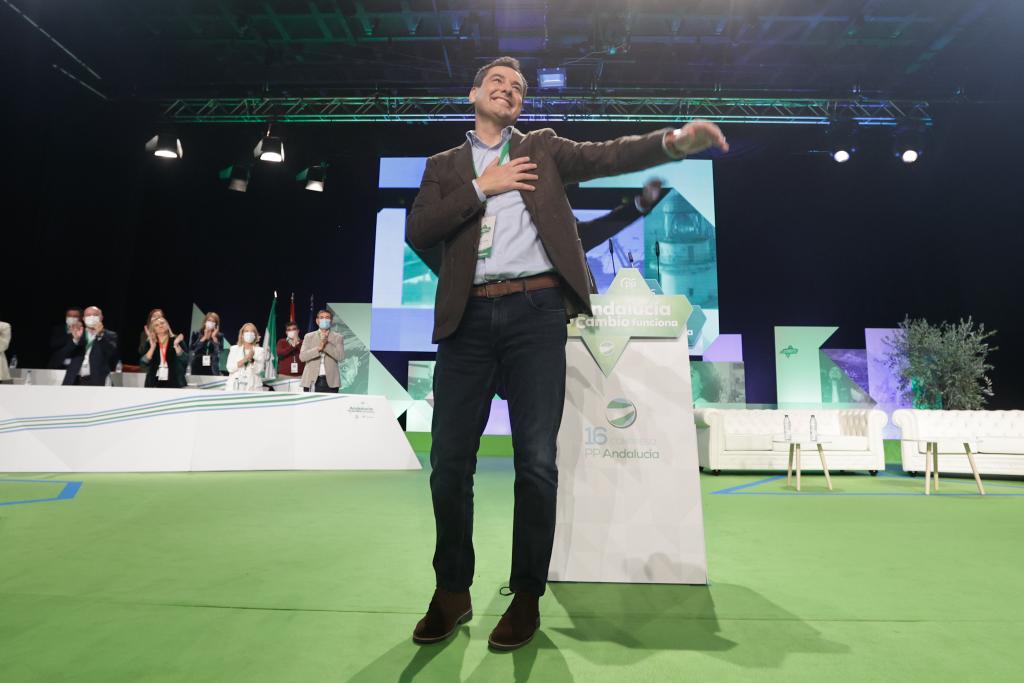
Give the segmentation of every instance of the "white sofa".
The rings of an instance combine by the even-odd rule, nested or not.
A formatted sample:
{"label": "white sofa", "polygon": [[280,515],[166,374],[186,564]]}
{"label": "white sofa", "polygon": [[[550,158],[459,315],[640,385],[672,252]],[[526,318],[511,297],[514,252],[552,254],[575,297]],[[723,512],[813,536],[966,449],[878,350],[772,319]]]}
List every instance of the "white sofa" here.
{"label": "white sofa", "polygon": [[1024,476],[1024,410],[994,411],[960,411],[901,409],[893,412],[893,423],[902,430],[901,457],[903,470],[912,473],[924,472],[927,441],[935,441],[938,447],[940,472],[970,474],[971,470],[964,446],[967,442],[973,452],[980,475],[999,475]]}
{"label": "white sofa", "polygon": [[[788,444],[773,441],[784,433],[784,415],[790,415],[793,434],[807,434],[810,416],[816,416],[820,440],[830,442],[824,446],[829,471],[868,470],[873,474],[885,469],[885,463],[882,431],[888,420],[884,411],[872,409],[750,409],[701,408],[695,411],[700,466],[705,470],[717,473],[723,470],[768,470],[787,471]],[[821,464],[816,452],[806,452],[803,458],[803,470],[821,470]]]}

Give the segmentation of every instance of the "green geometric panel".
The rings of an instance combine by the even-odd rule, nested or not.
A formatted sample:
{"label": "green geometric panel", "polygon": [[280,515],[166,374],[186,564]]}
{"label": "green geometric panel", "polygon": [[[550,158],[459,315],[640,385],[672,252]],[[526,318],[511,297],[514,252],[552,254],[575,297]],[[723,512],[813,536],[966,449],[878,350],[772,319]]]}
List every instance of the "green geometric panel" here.
{"label": "green geometric panel", "polygon": [[189,340],[191,339],[191,335],[202,330],[205,320],[205,313],[193,302],[189,334]]}
{"label": "green geometric panel", "polygon": [[402,281],[401,302],[403,306],[420,307],[432,307],[435,301],[438,277],[411,248],[408,244],[404,244],[404,255]]}
{"label": "green geometric panel", "polygon": [[367,341],[370,337],[371,321],[371,304],[331,303],[326,306],[334,315],[334,324],[332,328],[343,336],[345,349],[345,358],[339,365],[342,380],[341,393],[348,393],[374,395],[383,395],[388,399],[396,418],[403,414],[413,402],[408,393],[383,365],[370,353]]}
{"label": "green geometric panel", "polygon": [[[861,350],[841,350],[831,349],[827,351],[819,351],[821,401],[823,405],[846,406],[868,406],[876,404],[865,388],[860,386],[849,373],[859,370],[863,370],[862,374],[866,377],[866,353]],[[845,367],[840,365],[833,359],[832,354],[840,354],[843,359]]]}
{"label": "green geometric panel", "polygon": [[783,326],[775,328],[775,354],[778,404],[782,406],[807,405],[821,405],[821,369],[819,348],[839,328],[835,326],[820,327]]}

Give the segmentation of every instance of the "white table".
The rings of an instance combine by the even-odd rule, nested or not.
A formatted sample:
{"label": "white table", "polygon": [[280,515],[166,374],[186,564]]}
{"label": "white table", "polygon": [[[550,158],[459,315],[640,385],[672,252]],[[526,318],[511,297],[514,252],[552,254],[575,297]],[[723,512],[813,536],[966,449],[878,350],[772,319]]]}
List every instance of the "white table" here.
{"label": "white table", "polygon": [[420,465],[385,396],[272,392],[229,392],[194,389],[159,389],[74,386],[0,385],[0,472],[142,472],[244,470],[420,469]]}
{"label": "white table", "polygon": [[801,492],[801,472],[802,468],[801,459],[802,446],[807,445],[817,448],[828,490],[833,490],[829,471],[823,446],[831,443],[827,438],[823,440],[821,437],[813,438],[801,435],[793,435],[788,438],[783,435],[777,435],[772,438],[774,443],[788,444],[787,488],[791,484],[795,459],[796,481],[796,490]]}
{"label": "white table", "polygon": [[[934,488],[937,493],[939,488],[938,445],[939,441],[948,441],[950,437],[930,437],[904,440],[914,442],[915,447],[922,441],[926,443],[925,464],[925,495],[930,495],[931,482],[934,477]],[[972,449],[969,441],[963,441],[963,446],[980,495],[985,496],[985,491],[973,455]]]}

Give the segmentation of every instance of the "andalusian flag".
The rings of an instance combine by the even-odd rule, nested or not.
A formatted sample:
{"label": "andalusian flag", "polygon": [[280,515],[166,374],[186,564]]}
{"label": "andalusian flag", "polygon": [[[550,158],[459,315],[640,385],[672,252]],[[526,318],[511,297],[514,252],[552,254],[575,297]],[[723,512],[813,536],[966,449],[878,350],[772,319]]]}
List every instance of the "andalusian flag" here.
{"label": "andalusian flag", "polygon": [[277,329],[276,316],[277,292],[275,291],[270,310],[267,324],[263,340],[263,347],[266,351],[267,363],[264,373],[264,379],[275,379],[276,377],[278,359],[276,351],[276,331]]}

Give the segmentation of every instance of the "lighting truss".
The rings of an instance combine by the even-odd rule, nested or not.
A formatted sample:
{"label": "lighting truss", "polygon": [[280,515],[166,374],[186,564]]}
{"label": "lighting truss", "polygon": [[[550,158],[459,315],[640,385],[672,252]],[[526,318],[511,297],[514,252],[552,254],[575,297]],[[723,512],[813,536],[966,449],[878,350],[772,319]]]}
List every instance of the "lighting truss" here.
{"label": "lighting truss", "polygon": [[[838,114],[849,116],[859,124],[867,126],[895,126],[900,120],[915,119],[929,126],[928,102],[918,100],[799,98],[701,97],[570,96],[531,96],[525,99],[520,121],[581,121],[678,123],[700,118],[726,124],[780,124],[825,125]],[[272,121],[280,123],[395,122],[473,121],[473,108],[464,97],[436,96],[349,96],[345,97],[301,97],[193,98],[163,102],[165,120],[184,123],[246,123]]]}

